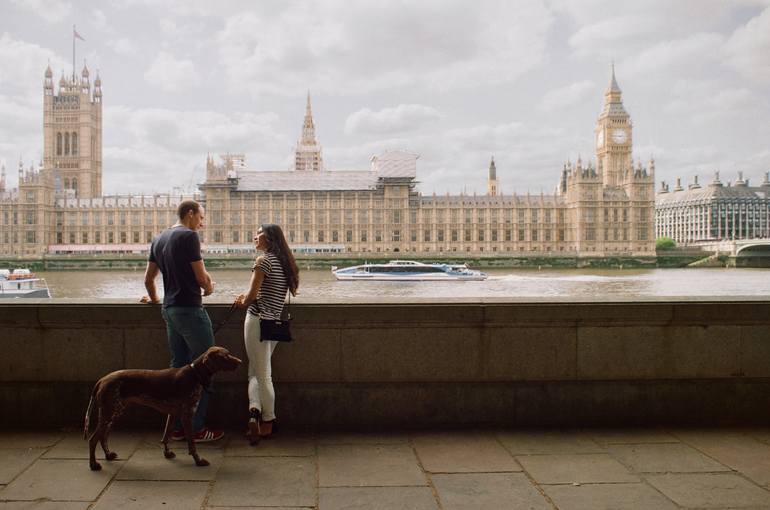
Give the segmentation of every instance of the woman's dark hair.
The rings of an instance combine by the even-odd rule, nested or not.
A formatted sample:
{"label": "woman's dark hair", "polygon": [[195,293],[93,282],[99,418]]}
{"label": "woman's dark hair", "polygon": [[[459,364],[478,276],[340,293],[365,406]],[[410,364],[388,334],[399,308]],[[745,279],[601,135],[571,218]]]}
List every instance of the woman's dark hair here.
{"label": "woman's dark hair", "polygon": [[267,252],[274,254],[279,260],[288,283],[289,290],[292,295],[296,295],[299,283],[299,270],[292,252],[288,245],[282,230],[280,226],[276,224],[263,224],[260,228],[266,237],[267,245]]}

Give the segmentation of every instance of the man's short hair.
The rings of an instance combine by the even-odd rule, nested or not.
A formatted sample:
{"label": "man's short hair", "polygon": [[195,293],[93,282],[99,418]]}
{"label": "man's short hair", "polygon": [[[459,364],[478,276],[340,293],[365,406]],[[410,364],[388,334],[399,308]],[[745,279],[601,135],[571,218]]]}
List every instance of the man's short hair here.
{"label": "man's short hair", "polygon": [[180,220],[183,220],[187,215],[190,210],[195,214],[197,214],[201,206],[196,201],[192,200],[185,200],[179,204],[177,210],[177,214]]}

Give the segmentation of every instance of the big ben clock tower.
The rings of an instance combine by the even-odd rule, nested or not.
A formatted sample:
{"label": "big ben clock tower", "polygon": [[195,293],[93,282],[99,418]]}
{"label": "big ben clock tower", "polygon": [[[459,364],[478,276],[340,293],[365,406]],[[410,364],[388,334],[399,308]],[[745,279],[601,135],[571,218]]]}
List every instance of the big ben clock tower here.
{"label": "big ben clock tower", "polygon": [[632,167],[632,122],[622,103],[621,91],[616,81],[613,64],[610,84],[604,95],[604,108],[597,121],[596,134],[596,157],[603,179],[603,186],[620,186],[624,170]]}

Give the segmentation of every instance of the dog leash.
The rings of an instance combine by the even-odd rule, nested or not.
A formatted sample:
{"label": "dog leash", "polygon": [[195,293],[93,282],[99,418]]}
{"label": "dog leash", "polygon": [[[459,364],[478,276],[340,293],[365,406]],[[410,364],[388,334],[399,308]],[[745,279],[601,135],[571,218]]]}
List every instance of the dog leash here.
{"label": "dog leash", "polygon": [[215,325],[213,329],[214,336],[228,321],[237,309],[237,308],[234,302],[230,307],[224,319]]}

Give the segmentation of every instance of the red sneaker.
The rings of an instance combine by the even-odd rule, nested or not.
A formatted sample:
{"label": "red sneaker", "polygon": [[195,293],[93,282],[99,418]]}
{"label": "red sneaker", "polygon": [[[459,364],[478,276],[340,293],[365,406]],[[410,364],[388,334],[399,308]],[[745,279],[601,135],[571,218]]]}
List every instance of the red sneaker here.
{"label": "red sneaker", "polygon": [[194,434],[194,441],[198,443],[211,442],[216,441],[224,437],[224,430],[213,430],[205,427]]}
{"label": "red sneaker", "polygon": [[175,441],[185,441],[186,437],[184,431],[180,430],[174,430],[170,435],[170,440]]}

